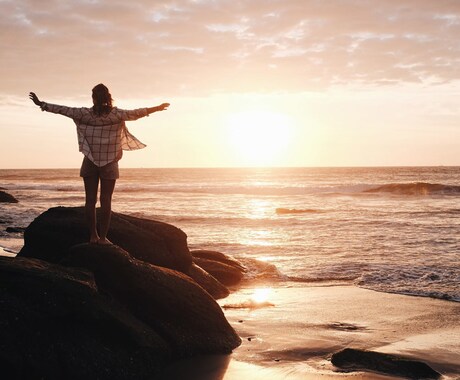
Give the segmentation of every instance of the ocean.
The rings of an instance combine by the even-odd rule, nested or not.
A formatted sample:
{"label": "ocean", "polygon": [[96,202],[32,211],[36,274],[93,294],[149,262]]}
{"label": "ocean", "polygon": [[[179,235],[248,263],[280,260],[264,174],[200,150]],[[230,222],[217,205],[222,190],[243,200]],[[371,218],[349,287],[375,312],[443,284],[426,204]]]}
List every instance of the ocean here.
{"label": "ocean", "polygon": [[[114,192],[113,211],[168,222],[180,228],[188,235],[189,248],[218,250],[241,260],[256,259],[276,267],[263,281],[294,282],[319,285],[336,284],[351,284],[379,291],[433,297],[460,302],[460,167],[386,167],[382,168],[259,168],[237,169],[122,169]],[[0,170],[0,186],[19,200],[17,204],[0,203],[0,245],[16,252],[22,247],[22,234],[6,232],[6,227],[25,227],[43,211],[56,206],[79,206],[84,204],[83,184],[77,169],[43,170]]]}

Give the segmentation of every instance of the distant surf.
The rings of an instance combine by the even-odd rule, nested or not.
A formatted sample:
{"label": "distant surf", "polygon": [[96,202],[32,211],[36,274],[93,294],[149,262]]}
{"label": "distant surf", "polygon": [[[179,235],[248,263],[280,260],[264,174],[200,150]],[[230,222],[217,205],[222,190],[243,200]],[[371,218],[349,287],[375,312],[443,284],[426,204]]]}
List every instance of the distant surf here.
{"label": "distant surf", "polygon": [[365,190],[363,192],[372,193],[390,193],[402,195],[433,195],[437,194],[446,195],[453,195],[460,194],[460,186],[439,184],[432,183],[418,182],[413,183],[399,183],[387,184]]}

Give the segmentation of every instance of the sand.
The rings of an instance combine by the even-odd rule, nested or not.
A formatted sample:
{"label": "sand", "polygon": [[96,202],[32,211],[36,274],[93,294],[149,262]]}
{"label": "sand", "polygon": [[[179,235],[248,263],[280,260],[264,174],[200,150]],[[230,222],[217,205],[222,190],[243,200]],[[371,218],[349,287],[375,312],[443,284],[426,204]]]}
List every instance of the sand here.
{"label": "sand", "polygon": [[434,299],[376,292],[352,286],[322,286],[312,287],[293,284],[291,286],[272,288],[265,302],[274,305],[258,308],[238,308],[251,303],[256,306],[251,298],[255,288],[244,288],[219,301],[229,321],[243,339],[243,344],[228,356],[205,357],[176,363],[173,371],[168,371],[168,378],[207,379],[223,379],[230,380],[253,379],[275,380],[280,379],[394,379],[398,377],[384,376],[369,372],[342,373],[330,363],[331,354],[347,347],[404,355],[427,363],[434,369],[443,374],[445,379],[460,379],[460,303]]}

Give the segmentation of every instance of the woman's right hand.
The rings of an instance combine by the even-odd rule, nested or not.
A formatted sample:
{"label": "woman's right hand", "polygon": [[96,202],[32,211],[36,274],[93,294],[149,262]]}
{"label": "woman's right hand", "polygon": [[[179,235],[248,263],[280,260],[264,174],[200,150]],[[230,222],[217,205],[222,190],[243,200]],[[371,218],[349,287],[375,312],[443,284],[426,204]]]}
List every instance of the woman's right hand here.
{"label": "woman's right hand", "polygon": [[29,94],[29,98],[38,106],[41,106],[42,104],[42,103],[34,92],[30,92]]}

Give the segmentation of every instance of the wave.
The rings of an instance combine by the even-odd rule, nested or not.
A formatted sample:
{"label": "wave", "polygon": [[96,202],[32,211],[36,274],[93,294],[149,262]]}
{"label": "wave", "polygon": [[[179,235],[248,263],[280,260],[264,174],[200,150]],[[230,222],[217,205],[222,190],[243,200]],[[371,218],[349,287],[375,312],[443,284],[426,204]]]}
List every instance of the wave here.
{"label": "wave", "polygon": [[391,193],[401,195],[455,195],[460,194],[460,186],[421,182],[416,182],[412,183],[397,183],[387,184],[371,188],[363,191],[369,193]]}

